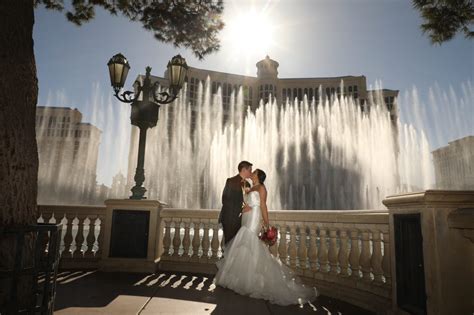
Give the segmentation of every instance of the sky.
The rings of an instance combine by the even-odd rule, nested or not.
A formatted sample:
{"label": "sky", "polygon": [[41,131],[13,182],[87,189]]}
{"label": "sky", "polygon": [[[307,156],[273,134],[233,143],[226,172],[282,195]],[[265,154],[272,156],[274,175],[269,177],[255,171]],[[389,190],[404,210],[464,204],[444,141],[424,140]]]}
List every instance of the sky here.
{"label": "sky", "polygon": [[[255,63],[267,55],[279,62],[279,77],[320,77],[354,75],[366,75],[368,85],[381,82],[384,88],[400,90],[400,95],[416,96],[420,112],[429,113],[433,95],[447,93],[460,103],[453,115],[473,115],[474,41],[467,40],[461,35],[442,45],[432,45],[418,27],[423,22],[408,0],[314,0],[238,1],[225,1],[223,19],[226,26],[220,34],[221,50],[200,61],[188,50],[159,42],[139,24],[120,16],[113,16],[98,8],[95,19],[79,27],[67,22],[64,13],[37,8],[35,12],[34,45],[39,83],[39,105],[76,107],[83,112],[85,121],[95,123],[103,130],[105,136],[127,126],[128,122],[114,122],[127,117],[122,111],[128,106],[113,99],[106,64],[112,55],[122,52],[130,62],[131,68],[126,86],[131,87],[134,78],[148,65],[152,67],[152,74],[162,76],[168,61],[178,53],[185,57],[189,65],[198,68],[256,76]],[[99,161],[99,174],[98,182],[110,183],[110,175],[118,171],[119,166]],[[422,124],[435,139],[436,121],[428,116]],[[452,139],[438,135],[432,146],[446,145]],[[474,134],[473,129],[459,129],[456,135]],[[123,145],[120,151],[129,152]],[[102,148],[101,155],[109,153]],[[446,103],[450,104],[452,99],[448,97]],[[409,122],[411,114],[405,117]]]}

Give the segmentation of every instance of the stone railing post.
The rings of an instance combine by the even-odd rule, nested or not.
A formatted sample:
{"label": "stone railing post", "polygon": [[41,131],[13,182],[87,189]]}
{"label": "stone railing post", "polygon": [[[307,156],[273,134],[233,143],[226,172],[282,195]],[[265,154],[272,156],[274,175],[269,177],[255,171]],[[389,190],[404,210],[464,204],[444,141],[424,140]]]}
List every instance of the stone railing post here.
{"label": "stone railing post", "polygon": [[62,258],[71,258],[73,257],[71,247],[73,239],[72,231],[73,227],[73,221],[75,217],[75,214],[71,213],[66,213],[65,217],[66,217],[67,222],[66,231],[64,238],[64,249],[62,253]]}
{"label": "stone railing post", "polygon": [[299,267],[303,271],[307,269],[307,247],[306,243],[307,239],[306,228],[302,222],[299,222],[298,225],[299,225],[300,239],[298,251]]}
{"label": "stone railing post", "polygon": [[96,239],[95,234],[95,226],[96,218],[99,216],[95,215],[90,215],[89,218],[89,222],[88,229],[89,229],[86,240],[87,244],[87,249],[84,254],[84,257],[89,258],[95,257],[94,256],[93,247]]}
{"label": "stone railing post", "polygon": [[98,217],[99,221],[97,225],[98,225],[98,233],[97,238],[98,248],[94,256],[100,258],[102,254],[104,243],[104,236],[103,229],[105,218],[105,214],[99,214]]}
{"label": "stone railing post", "polygon": [[369,281],[371,281],[371,277],[370,270],[371,272],[371,267],[370,238],[370,234],[368,230],[364,230],[361,232],[362,240],[362,249],[360,257],[360,264],[362,272],[362,276],[364,280]]}
{"label": "stone railing post", "polygon": [[203,253],[201,257],[200,258],[200,262],[207,262],[209,258],[210,239],[209,236],[209,220],[202,220],[203,224],[203,230],[204,232],[202,242],[202,247]]}
{"label": "stone railing post", "polygon": [[218,220],[212,219],[211,222],[212,230],[213,232],[211,244],[211,249],[212,255],[210,259],[213,262],[217,261],[218,257],[219,245],[219,239],[218,235],[219,227],[217,221]]}
{"label": "stone railing post", "polygon": [[373,251],[371,261],[371,265],[373,272],[374,276],[374,280],[376,283],[383,284],[384,280],[383,278],[382,259],[382,241],[380,235],[381,231],[373,229],[372,231]]}
{"label": "stone railing post", "polygon": [[319,254],[318,258],[320,265],[320,271],[328,274],[329,270],[328,250],[327,243],[327,232],[325,227],[320,226],[319,228],[320,234],[320,243]]}
{"label": "stone railing post", "polygon": [[199,261],[199,249],[201,242],[199,233],[200,229],[200,223],[199,219],[195,219],[194,221],[193,219],[193,235],[192,244],[193,252],[191,257],[191,261],[195,262]]}
{"label": "stone railing post", "polygon": [[181,229],[181,219],[178,218],[174,219],[173,217],[174,225],[174,235],[172,244],[173,246],[173,253],[172,255],[173,259],[178,260],[179,256],[179,251],[181,243],[180,233]]}
{"label": "stone railing post", "polygon": [[290,259],[290,265],[292,268],[296,268],[297,251],[296,240],[296,227],[295,223],[293,223],[289,225],[290,227],[290,242],[288,250]]}
{"label": "stone railing post", "polygon": [[189,255],[190,246],[191,242],[190,235],[190,219],[186,219],[186,218],[182,220],[184,225],[184,235],[182,243],[183,249],[182,260],[185,261],[189,260],[190,256]]}
{"label": "stone railing post", "polygon": [[78,225],[77,235],[76,233],[75,242],[76,248],[73,254],[73,258],[82,258],[83,256],[84,251],[82,250],[84,239],[84,221],[87,216],[88,215],[82,214],[78,214],[77,216],[78,222],[77,227]]}
{"label": "stone railing post", "polygon": [[318,259],[318,253],[316,241],[317,241],[317,229],[316,225],[310,225],[308,226],[310,233],[310,238],[309,249],[308,253],[310,266],[311,271],[315,272],[318,271],[317,261]]}
{"label": "stone railing post", "polygon": [[390,245],[389,232],[388,230],[384,230],[383,232],[383,236],[384,252],[382,263],[382,267],[384,272],[385,284],[385,286],[390,287],[391,287],[391,281],[392,275],[391,277],[391,272]]}
{"label": "stone railing post", "polygon": [[162,255],[162,259],[168,259],[169,256],[170,258],[171,235],[171,218],[167,218],[162,221],[164,221],[165,229],[163,240],[163,248],[164,250]]}
{"label": "stone railing post", "polygon": [[359,237],[359,231],[356,229],[351,229],[350,232],[351,248],[349,258],[350,263],[351,267],[351,277],[357,279],[361,278],[360,277],[360,273],[359,272],[360,268],[359,261],[360,256]]}
{"label": "stone railing post", "polygon": [[340,247],[338,261],[339,259],[339,265],[341,269],[341,275],[346,277],[349,276],[349,263],[348,258],[349,260],[348,239],[347,230],[343,227],[339,230],[340,236]]}
{"label": "stone railing post", "polygon": [[279,227],[281,237],[280,238],[280,242],[278,248],[279,257],[282,262],[286,264],[288,255],[287,252],[287,238],[286,240],[287,232],[287,228],[286,223],[283,222]]}
{"label": "stone railing post", "polygon": [[330,227],[329,230],[329,238],[330,236],[329,245],[328,258],[330,266],[330,274],[335,275],[339,274],[338,273],[337,266],[338,268],[338,260],[337,239],[337,228],[333,227]]}

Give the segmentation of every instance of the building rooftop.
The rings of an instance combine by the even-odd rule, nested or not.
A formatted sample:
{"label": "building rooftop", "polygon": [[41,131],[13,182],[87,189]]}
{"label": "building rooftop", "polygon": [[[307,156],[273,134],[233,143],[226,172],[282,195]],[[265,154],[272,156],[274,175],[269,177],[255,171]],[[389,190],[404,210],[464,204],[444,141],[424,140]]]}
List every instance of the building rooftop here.
{"label": "building rooftop", "polygon": [[65,107],[51,106],[37,106],[37,109],[56,109],[69,110],[73,110],[78,111],[78,109],[76,108],[73,109],[69,107]]}

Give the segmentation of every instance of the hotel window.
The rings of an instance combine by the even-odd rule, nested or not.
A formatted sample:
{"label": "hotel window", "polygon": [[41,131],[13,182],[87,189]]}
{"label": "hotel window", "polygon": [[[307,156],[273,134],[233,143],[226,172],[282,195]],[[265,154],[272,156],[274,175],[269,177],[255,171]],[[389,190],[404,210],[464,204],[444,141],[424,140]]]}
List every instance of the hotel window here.
{"label": "hotel window", "polygon": [[337,87],[337,93],[340,94],[341,92],[341,88],[339,87]]}
{"label": "hotel window", "polygon": [[330,88],[326,88],[326,95],[329,99],[330,95]]}
{"label": "hotel window", "polygon": [[302,89],[300,88],[298,88],[298,99],[301,100],[302,100],[303,96],[302,93]]}
{"label": "hotel window", "polygon": [[306,95],[309,99],[309,96],[308,89],[306,88],[304,88],[304,95]]}
{"label": "hotel window", "polygon": [[331,94],[334,94],[335,92],[335,88],[331,88]]}
{"label": "hotel window", "polygon": [[309,89],[308,99],[311,101],[313,98],[313,90],[314,89],[310,88]]}
{"label": "hotel window", "polygon": [[349,86],[348,89],[349,93],[352,93],[353,89],[352,86]]}
{"label": "hotel window", "polygon": [[286,93],[286,89],[282,89],[282,101],[285,102],[287,97]]}
{"label": "hotel window", "polygon": [[292,93],[294,99],[295,98],[297,97],[297,88],[294,88],[293,91],[293,95]]}
{"label": "hotel window", "polygon": [[212,94],[216,94],[217,92],[217,86],[216,82],[212,82]]}
{"label": "hotel window", "polygon": [[358,90],[358,88],[356,84],[354,87],[354,92],[357,92]]}

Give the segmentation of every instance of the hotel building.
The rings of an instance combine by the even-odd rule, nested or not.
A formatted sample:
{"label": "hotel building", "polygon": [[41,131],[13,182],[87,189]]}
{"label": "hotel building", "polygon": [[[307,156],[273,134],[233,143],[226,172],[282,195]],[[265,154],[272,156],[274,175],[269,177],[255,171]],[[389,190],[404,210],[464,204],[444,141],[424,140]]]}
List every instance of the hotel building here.
{"label": "hotel building", "polygon": [[60,203],[93,203],[95,198],[97,161],[101,132],[98,128],[88,123],[82,122],[82,115],[79,110],[66,107],[52,107],[38,106],[36,110],[36,136],[38,147],[39,162],[38,185],[38,202],[43,204]]}

